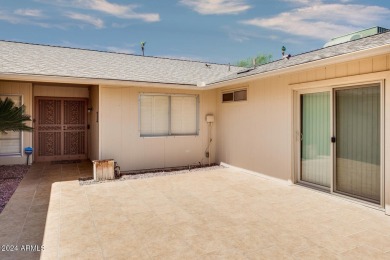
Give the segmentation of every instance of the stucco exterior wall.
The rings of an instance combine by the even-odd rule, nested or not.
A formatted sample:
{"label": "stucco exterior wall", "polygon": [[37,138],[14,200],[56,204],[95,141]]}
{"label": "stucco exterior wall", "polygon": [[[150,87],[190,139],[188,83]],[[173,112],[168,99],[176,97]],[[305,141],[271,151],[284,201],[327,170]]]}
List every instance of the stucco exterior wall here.
{"label": "stucco exterior wall", "polygon": [[[218,89],[216,97],[217,111],[217,134],[218,138],[217,151],[217,162],[223,162],[280,179],[294,181],[293,171],[294,167],[294,133],[293,124],[294,120],[293,101],[294,89],[329,87],[347,84],[353,84],[376,80],[383,80],[390,76],[390,55],[382,55],[349,62],[345,62],[281,75],[262,78],[231,86]],[[243,102],[222,103],[221,98],[222,92],[231,89],[238,89],[241,88],[248,88],[248,100]],[[388,96],[389,84],[387,80],[385,92]],[[390,113],[388,108],[385,115]]]}
{"label": "stucco exterior wall", "polygon": [[[32,115],[32,84],[30,83],[18,82],[14,82],[0,81],[0,94],[13,94],[22,95],[22,101],[26,108],[26,114]],[[0,156],[0,165],[15,164],[25,164],[27,159],[22,150],[22,156]],[[32,141],[32,132],[23,132],[22,137],[22,149],[29,146],[33,146]],[[32,126],[32,121],[25,123],[29,126]],[[32,159],[30,156],[30,163]]]}
{"label": "stucco exterior wall", "polygon": [[89,158],[92,160],[96,160],[100,159],[100,147],[99,142],[100,144],[99,135],[99,122],[98,118],[99,114],[99,86],[91,86],[89,89],[90,96],[89,101],[88,107],[92,109],[88,114],[88,123],[90,127],[89,131],[88,132],[88,146]]}
{"label": "stucco exterior wall", "polygon": [[[112,159],[116,160],[124,171],[143,169],[170,167],[192,165],[202,163],[208,163],[208,159],[204,157],[207,146],[207,140],[208,128],[205,118],[206,114],[216,114],[216,103],[215,105],[216,94],[216,90],[204,91],[131,87],[100,86],[100,123],[101,159]],[[138,98],[140,93],[161,93],[184,94],[195,94],[199,95],[199,135],[195,136],[142,137],[140,137],[139,126],[139,107]],[[215,128],[213,126],[212,142],[210,154],[212,163],[215,159],[215,146],[217,142]]]}
{"label": "stucco exterior wall", "polygon": [[87,86],[82,86],[62,85],[54,85],[56,84],[48,85],[41,85],[35,84],[34,87],[34,96],[40,97],[38,96],[60,97],[66,97],[85,98],[89,98],[89,91]]}
{"label": "stucco exterior wall", "polygon": [[[289,145],[291,141],[289,130],[291,123],[291,102],[286,77],[274,77],[266,79],[250,82],[225,88],[218,90],[216,104],[217,102],[217,121],[216,121],[218,141],[217,146],[217,162],[224,162],[236,166],[285,180],[289,179],[291,159],[291,151],[289,151]],[[221,96],[223,91],[230,89],[239,89],[247,87],[247,101],[226,103],[222,103]]]}

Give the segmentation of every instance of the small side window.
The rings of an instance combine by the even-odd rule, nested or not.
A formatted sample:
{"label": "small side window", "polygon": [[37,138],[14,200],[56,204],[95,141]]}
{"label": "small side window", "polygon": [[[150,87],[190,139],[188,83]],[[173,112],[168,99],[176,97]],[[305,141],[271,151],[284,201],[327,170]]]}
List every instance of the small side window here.
{"label": "small side window", "polygon": [[223,103],[241,101],[246,101],[247,99],[247,89],[238,89],[240,90],[236,90],[228,92],[222,93],[222,101]]}
{"label": "small side window", "polygon": [[235,91],[234,94],[234,101],[243,101],[247,100],[247,90],[238,90],[240,91]]}
{"label": "small side window", "polygon": [[233,92],[228,92],[230,93],[223,93],[222,97],[222,101],[225,102],[230,102],[234,100],[234,96]]}

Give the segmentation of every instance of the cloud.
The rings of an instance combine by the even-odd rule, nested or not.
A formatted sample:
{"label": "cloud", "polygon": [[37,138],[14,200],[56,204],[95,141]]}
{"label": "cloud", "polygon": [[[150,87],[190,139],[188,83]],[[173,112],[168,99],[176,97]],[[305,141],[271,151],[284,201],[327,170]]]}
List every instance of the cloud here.
{"label": "cloud", "polygon": [[317,4],[322,3],[322,0],[282,0],[283,2],[287,2],[299,5],[313,5]]}
{"label": "cloud", "polygon": [[[45,18],[42,14],[41,12],[33,12],[25,11],[29,9],[17,9],[19,10],[12,11],[4,10],[0,10],[0,20],[6,21],[6,22],[14,24],[24,24],[37,26],[45,28],[55,28],[64,29],[64,26],[58,24],[52,23],[50,23],[44,20],[43,22],[41,18]],[[39,20],[36,19],[39,18]]]}
{"label": "cloud", "polygon": [[15,24],[22,23],[22,19],[18,17],[13,15],[9,15],[8,13],[1,10],[0,11],[0,20],[3,20],[10,23]]}
{"label": "cloud", "polygon": [[227,33],[228,37],[234,41],[242,43],[243,42],[248,41],[252,39],[260,39],[275,40],[279,39],[279,36],[271,34],[267,35],[261,34],[259,32],[255,32],[246,30],[238,29],[233,29],[229,27],[227,27],[224,29]]}
{"label": "cloud", "polygon": [[155,22],[160,21],[160,17],[158,13],[139,13],[134,10],[139,7],[136,5],[124,5],[120,4],[112,3],[106,0],[46,0],[38,0],[38,1],[47,3],[57,5],[75,8],[97,11],[123,19],[135,19],[142,20],[146,22]]}
{"label": "cloud", "polygon": [[238,14],[244,12],[252,7],[250,5],[246,4],[246,0],[180,0],[180,3],[187,6],[191,8],[195,11],[203,15],[220,14]]}
{"label": "cloud", "polygon": [[42,17],[43,15],[42,11],[37,9],[18,9],[14,11],[14,14],[22,16],[35,17]]}
{"label": "cloud", "polygon": [[325,2],[329,3],[347,3],[352,1],[354,0],[281,0],[279,1],[295,4],[293,5],[304,6],[311,6],[315,5],[322,4]]}
{"label": "cloud", "polygon": [[289,12],[284,12],[270,18],[257,18],[241,21],[242,24],[252,25],[272,30],[276,30],[295,35],[305,36],[317,39],[328,40],[334,37],[379,24],[381,21],[385,21],[390,14],[390,9],[384,7],[363,5],[347,4],[316,4],[295,9]]}
{"label": "cloud", "polygon": [[89,15],[78,13],[73,12],[69,12],[65,14],[65,16],[71,19],[83,22],[94,26],[99,29],[104,27],[104,23],[103,20],[100,19]]}

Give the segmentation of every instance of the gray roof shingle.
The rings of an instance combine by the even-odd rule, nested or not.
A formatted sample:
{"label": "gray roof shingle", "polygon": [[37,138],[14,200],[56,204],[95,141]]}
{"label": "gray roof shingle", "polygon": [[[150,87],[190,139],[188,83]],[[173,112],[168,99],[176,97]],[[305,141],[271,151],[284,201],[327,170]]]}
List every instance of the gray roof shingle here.
{"label": "gray roof shingle", "polygon": [[264,73],[324,59],[390,44],[390,31],[375,35],[293,56],[289,59],[282,59],[251,69],[230,66],[230,72],[227,65],[193,61],[135,55],[53,46],[4,41],[0,41],[0,73],[9,74],[20,74],[67,77],[145,82],[188,85],[195,86],[203,83],[207,85]]}
{"label": "gray roof shingle", "polygon": [[109,52],[43,45],[4,41],[0,41],[0,73],[54,76],[113,80],[147,82],[192,85],[196,85],[202,82],[211,82],[242,69],[231,65],[229,72],[228,65],[165,58],[161,58]]}
{"label": "gray roof shingle", "polygon": [[386,32],[384,33],[378,34],[355,40],[331,46],[308,52],[293,56],[288,59],[283,59],[268,63],[251,70],[246,69],[247,73],[243,70],[237,73],[233,73],[215,81],[211,82],[211,84],[216,83],[237,79],[253,75],[260,74],[307,63],[346,54],[355,52],[374,48],[386,45],[390,45],[390,32]]}

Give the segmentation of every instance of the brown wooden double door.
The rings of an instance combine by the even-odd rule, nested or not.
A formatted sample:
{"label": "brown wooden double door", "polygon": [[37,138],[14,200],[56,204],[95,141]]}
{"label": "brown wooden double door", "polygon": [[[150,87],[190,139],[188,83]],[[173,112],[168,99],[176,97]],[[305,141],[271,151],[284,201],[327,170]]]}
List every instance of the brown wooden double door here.
{"label": "brown wooden double door", "polygon": [[35,105],[35,161],[49,161],[64,160],[87,159],[87,102],[85,99],[69,98],[60,98],[36,97]]}

